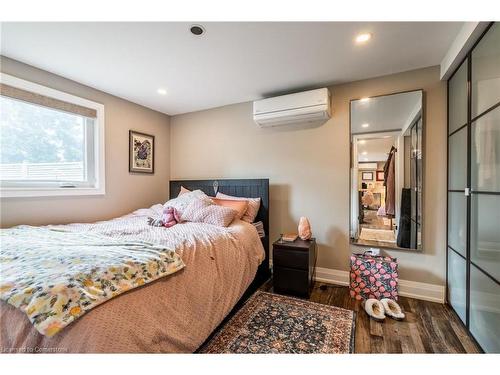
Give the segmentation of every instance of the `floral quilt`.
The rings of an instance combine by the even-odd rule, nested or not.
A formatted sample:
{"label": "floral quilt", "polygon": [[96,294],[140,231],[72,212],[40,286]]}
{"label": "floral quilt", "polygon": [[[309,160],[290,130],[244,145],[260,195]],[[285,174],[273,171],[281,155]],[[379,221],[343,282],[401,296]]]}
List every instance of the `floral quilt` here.
{"label": "floral quilt", "polygon": [[41,334],[51,337],[68,325],[96,306],[122,293],[178,271],[184,267],[182,259],[172,250],[141,241],[128,241],[90,233],[71,232],[40,227],[21,226],[9,229],[1,229],[0,276],[0,298],[25,312],[31,322]]}

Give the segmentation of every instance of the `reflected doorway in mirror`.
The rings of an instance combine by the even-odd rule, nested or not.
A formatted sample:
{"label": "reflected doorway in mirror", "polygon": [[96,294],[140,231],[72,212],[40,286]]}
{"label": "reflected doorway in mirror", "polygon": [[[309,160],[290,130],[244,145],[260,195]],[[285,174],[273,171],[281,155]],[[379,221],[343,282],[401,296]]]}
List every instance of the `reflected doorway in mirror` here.
{"label": "reflected doorway in mirror", "polygon": [[[373,246],[389,248],[419,250],[422,246],[422,229],[423,217],[422,213],[423,161],[423,124],[422,117],[423,95],[422,89],[407,92],[371,97],[369,101],[352,100],[350,104],[350,134],[351,142],[350,235],[352,243],[361,246]],[[363,126],[369,122],[369,127]]]}

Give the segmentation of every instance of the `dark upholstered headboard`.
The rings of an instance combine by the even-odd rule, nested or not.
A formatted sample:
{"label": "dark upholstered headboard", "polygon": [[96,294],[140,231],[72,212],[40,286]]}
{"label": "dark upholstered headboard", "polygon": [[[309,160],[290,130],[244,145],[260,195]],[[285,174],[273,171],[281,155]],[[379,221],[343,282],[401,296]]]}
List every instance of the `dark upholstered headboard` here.
{"label": "dark upholstered headboard", "polygon": [[254,198],[261,197],[261,205],[255,221],[262,221],[266,236],[262,240],[266,255],[266,258],[259,268],[255,281],[257,283],[267,280],[270,276],[269,265],[269,179],[213,179],[211,180],[174,180],[170,181],[170,199],[177,197],[182,186],[187,189],[192,190],[200,189],[210,196],[214,196],[219,192],[229,195],[241,197]]}

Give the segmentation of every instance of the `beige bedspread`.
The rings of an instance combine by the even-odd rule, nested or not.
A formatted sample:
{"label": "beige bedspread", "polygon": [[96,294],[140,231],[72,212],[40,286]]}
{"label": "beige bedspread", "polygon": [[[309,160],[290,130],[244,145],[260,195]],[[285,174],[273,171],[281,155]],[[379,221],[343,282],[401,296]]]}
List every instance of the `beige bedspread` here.
{"label": "beige bedspread", "polygon": [[105,352],[192,352],[197,349],[230,311],[254,278],[257,268],[264,256],[264,251],[256,230],[252,225],[238,220],[227,228],[195,223],[178,224],[169,229],[147,226],[147,216],[160,215],[162,205],[156,205],[148,209],[143,209],[121,218],[93,224],[71,224],[63,227],[76,231],[87,231],[124,239],[138,239],[162,245],[176,250],[186,265],[183,270],[117,297],[95,308],[51,338],[39,334],[22,312],[0,300],[0,352]]}

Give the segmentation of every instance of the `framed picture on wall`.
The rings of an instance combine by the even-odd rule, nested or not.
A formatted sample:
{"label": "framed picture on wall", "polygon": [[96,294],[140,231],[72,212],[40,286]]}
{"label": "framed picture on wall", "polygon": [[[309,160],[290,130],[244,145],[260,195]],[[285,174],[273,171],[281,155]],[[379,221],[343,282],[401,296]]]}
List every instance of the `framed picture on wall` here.
{"label": "framed picture on wall", "polygon": [[373,181],[373,172],[362,172],[362,180],[366,180]]}
{"label": "framed picture on wall", "polygon": [[152,135],[142,133],[131,130],[129,130],[129,172],[138,173],[147,173],[154,174],[154,136]]}
{"label": "framed picture on wall", "polygon": [[384,181],[384,171],[377,171],[376,174],[376,181]]}

